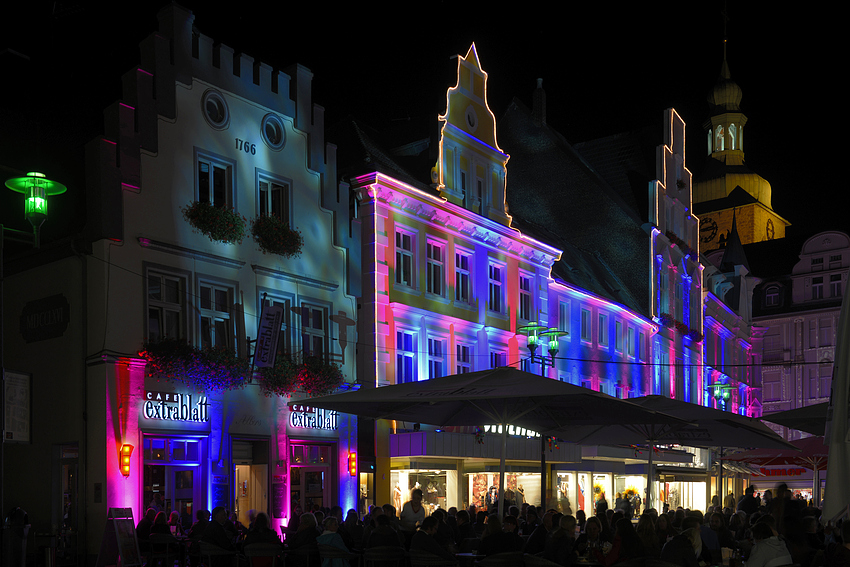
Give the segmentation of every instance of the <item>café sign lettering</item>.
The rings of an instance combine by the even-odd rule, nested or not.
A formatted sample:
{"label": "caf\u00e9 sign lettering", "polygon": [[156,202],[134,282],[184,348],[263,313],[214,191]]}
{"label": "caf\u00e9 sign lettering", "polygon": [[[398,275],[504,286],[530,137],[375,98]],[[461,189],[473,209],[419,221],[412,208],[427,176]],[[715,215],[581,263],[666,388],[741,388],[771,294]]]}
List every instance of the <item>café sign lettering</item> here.
{"label": "caf\u00e9 sign lettering", "polygon": [[143,414],[146,419],[171,421],[206,422],[210,421],[209,410],[209,403],[206,396],[202,394],[191,394],[168,392],[146,391]]}
{"label": "caf\u00e9 sign lettering", "polygon": [[289,422],[291,427],[332,431],[337,429],[338,422],[338,413],[335,411],[321,409],[299,404],[294,404],[290,406],[290,413]]}
{"label": "caf\u00e9 sign lettering", "polygon": [[801,468],[791,468],[769,469],[761,467],[759,470],[762,475],[767,476],[799,476],[805,473],[807,469]]}

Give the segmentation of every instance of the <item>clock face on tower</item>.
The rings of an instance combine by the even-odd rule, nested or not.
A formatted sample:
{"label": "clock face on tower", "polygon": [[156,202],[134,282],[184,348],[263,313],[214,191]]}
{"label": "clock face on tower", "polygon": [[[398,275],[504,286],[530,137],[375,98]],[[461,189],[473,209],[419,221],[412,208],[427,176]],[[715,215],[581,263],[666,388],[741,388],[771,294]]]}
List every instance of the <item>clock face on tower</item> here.
{"label": "clock face on tower", "polygon": [[773,223],[772,219],[768,219],[766,225],[766,234],[767,240],[772,240],[774,239],[775,231],[774,223]]}
{"label": "clock face on tower", "polygon": [[707,243],[713,240],[717,234],[718,228],[716,221],[709,217],[703,217],[700,222],[700,242]]}

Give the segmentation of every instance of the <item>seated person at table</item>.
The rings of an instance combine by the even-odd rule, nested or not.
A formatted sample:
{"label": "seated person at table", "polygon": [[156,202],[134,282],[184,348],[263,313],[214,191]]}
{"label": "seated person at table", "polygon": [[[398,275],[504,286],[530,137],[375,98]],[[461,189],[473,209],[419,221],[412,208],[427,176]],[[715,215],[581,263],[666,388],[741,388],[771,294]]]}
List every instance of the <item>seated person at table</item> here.
{"label": "seated person at table", "polygon": [[168,523],[167,517],[165,512],[158,512],[155,517],[154,522],[149,533],[154,534],[158,534],[171,535],[171,532]]}
{"label": "seated person at table", "polygon": [[746,567],[771,567],[789,565],[794,563],[784,541],[779,538],[771,527],[767,523],[759,522],[752,527],[752,536],[754,541],[754,545],[746,562]]}
{"label": "seated person at table", "polygon": [[584,555],[590,550],[600,548],[605,541],[601,534],[602,528],[600,521],[597,517],[592,516],[586,520],[584,533],[580,534],[575,543],[577,554]]}
{"label": "seated person at table", "polygon": [[456,515],[457,533],[456,545],[460,548],[466,539],[477,538],[474,528],[470,521],[470,516],[467,510],[459,510]]}
{"label": "seated person at table", "polygon": [[545,546],[543,557],[559,565],[566,566],[571,565],[576,557],[575,546],[575,530],[577,522],[574,516],[569,515],[564,515],[560,518],[558,528],[553,531]]}
{"label": "seated person at table", "polygon": [[[226,531],[225,526],[228,522],[228,515],[225,508],[220,506],[214,508],[212,512],[212,520],[207,524],[200,541],[208,543],[226,551],[236,552],[233,538]],[[206,567],[229,567],[233,562],[233,556],[225,555],[211,556],[211,565],[206,565]]]}
{"label": "seated person at table", "polygon": [[[316,538],[317,544],[335,547],[345,552],[349,551],[344,542],[342,536],[338,533],[339,525],[338,517],[331,515],[323,521],[324,530],[322,534]],[[340,558],[324,558],[322,561],[322,567],[349,567],[348,560]]]}
{"label": "seated person at table", "polygon": [[275,531],[270,528],[269,523],[269,519],[266,514],[261,512],[255,518],[253,524],[253,528],[248,531],[244,541],[244,547],[256,543],[269,543],[280,544],[279,537]]}
{"label": "seated person at table", "polygon": [[149,538],[151,529],[153,525],[156,515],[156,511],[150,507],[146,512],[144,517],[140,520],[136,527],[136,531],[137,539],[139,543],[139,547],[142,552],[146,552],[150,550]]}
{"label": "seated person at table", "polygon": [[[507,533],[503,530],[502,523],[499,521],[498,514],[491,514],[488,518],[483,536],[477,550],[478,554],[488,556],[503,552],[522,551],[522,547],[524,543],[520,537],[513,532]],[[515,518],[508,516],[512,521],[511,527],[516,528]]]}
{"label": "seated person at table", "polygon": [[366,548],[379,547],[404,547],[404,536],[392,528],[390,518],[383,513],[375,516],[374,521],[377,526],[370,531],[366,544]]}
{"label": "seated person at table", "polygon": [[440,545],[434,537],[437,532],[438,526],[438,519],[432,516],[428,516],[422,522],[419,528],[414,534],[411,540],[410,551],[412,555],[418,551],[428,553],[450,561],[455,561],[455,556],[445,548]]}
{"label": "seated person at table", "polygon": [[526,541],[523,552],[527,554],[537,554],[543,552],[550,533],[552,529],[554,513],[550,511],[544,514],[541,524],[535,529]]}
{"label": "seated person at table", "polygon": [[180,515],[176,510],[171,512],[171,514],[168,520],[168,525],[170,529],[172,526],[175,528],[174,533],[176,535],[184,535],[184,531],[182,523],[180,519]]}
{"label": "seated person at table", "polygon": [[701,540],[700,531],[695,528],[690,528],[675,536],[665,543],[662,549],[660,559],[671,564],[678,565],[685,567],[698,567],[697,555],[701,548]]}
{"label": "seated person at table", "polygon": [[293,536],[288,536],[286,540],[287,547],[292,550],[310,546],[316,546],[316,540],[320,533],[317,528],[316,518],[313,513],[305,512],[300,517],[300,521],[298,529]]}

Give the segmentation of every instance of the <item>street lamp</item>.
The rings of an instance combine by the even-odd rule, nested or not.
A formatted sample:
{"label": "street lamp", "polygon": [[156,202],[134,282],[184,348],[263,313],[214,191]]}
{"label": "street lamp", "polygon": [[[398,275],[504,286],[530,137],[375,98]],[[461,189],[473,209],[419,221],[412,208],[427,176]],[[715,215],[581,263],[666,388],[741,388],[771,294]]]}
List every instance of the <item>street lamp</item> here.
{"label": "street lamp", "polygon": [[721,404],[723,410],[727,410],[727,404],[731,396],[731,391],[737,388],[732,384],[718,382],[708,387],[713,398]]}
{"label": "street lamp", "polygon": [[4,242],[7,237],[11,240],[26,243],[31,243],[35,249],[40,247],[40,227],[47,218],[47,197],[64,193],[67,189],[65,185],[48,179],[42,172],[30,172],[22,177],[9,179],[4,183],[10,190],[25,194],[24,215],[33,227],[33,232],[31,240],[27,232],[6,227],[0,222],[0,429],[2,433],[0,440],[0,510],[5,510],[4,496],[5,436],[5,395],[6,391],[4,356],[4,289],[3,285],[4,277]]}
{"label": "street lamp", "polygon": [[[517,333],[527,336],[527,347],[530,351],[532,364],[538,358],[541,365],[541,376],[545,376],[546,358],[544,354],[536,355],[536,351],[542,340],[547,342],[544,346],[548,348],[551,366],[554,367],[554,361],[559,349],[559,338],[570,334],[553,327],[547,327],[535,322],[518,328]],[[546,495],[547,483],[545,470],[546,438],[541,433],[541,508],[546,511]]]}

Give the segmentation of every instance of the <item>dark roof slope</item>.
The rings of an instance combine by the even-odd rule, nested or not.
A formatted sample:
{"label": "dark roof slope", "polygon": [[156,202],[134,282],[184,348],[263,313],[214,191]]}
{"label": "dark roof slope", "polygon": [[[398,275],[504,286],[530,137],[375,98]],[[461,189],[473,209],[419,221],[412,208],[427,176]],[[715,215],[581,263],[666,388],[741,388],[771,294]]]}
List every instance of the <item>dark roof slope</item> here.
{"label": "dark roof slope", "polygon": [[567,282],[617,302],[645,316],[649,314],[649,266],[648,255],[649,237],[642,227],[640,214],[592,168],[561,135],[547,126],[536,125],[529,110],[515,99],[499,123],[499,144],[511,157],[508,164],[507,203],[516,225],[524,231],[542,234],[541,239],[565,251],[561,264],[555,268],[555,275]]}

